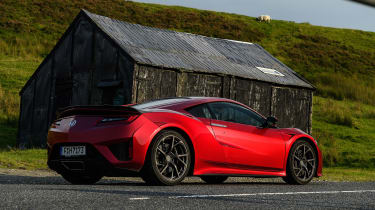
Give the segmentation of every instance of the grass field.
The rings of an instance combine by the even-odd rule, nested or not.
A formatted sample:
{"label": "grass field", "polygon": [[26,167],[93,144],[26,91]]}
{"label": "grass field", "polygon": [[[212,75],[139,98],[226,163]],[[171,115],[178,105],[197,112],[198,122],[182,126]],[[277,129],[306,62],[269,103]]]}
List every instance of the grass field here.
{"label": "grass field", "polygon": [[26,60],[22,58],[0,57],[0,148],[3,148],[7,146],[15,147],[16,140],[16,136],[18,124],[19,108],[19,97],[18,93],[25,83],[35,70],[41,61],[37,59],[31,60]]}
{"label": "grass field", "polygon": [[334,166],[360,168],[375,168],[375,107],[371,105],[366,105],[359,102],[349,101],[338,101],[333,99],[329,99],[315,96],[313,106],[313,131],[312,135],[318,140],[320,148],[323,150],[324,165],[332,167]]}
{"label": "grass field", "polygon": [[331,181],[375,181],[375,170],[373,169],[352,168],[334,167],[326,167],[324,168],[323,169],[323,177],[319,178],[322,180]]}
{"label": "grass field", "polygon": [[0,168],[26,169],[29,170],[46,170],[47,168],[47,153],[46,149],[31,149],[23,150],[12,148],[2,148],[4,149],[0,149]]}
{"label": "grass field", "polygon": [[270,24],[257,22],[254,17],[173,6],[166,6],[119,0],[108,1],[104,0],[76,1],[66,1],[58,2],[51,0],[30,0],[22,1],[2,0],[0,4],[0,50],[0,56],[8,56],[12,58],[41,59],[47,55],[77,14],[81,8],[106,16],[144,25],[216,37],[259,43],[268,51],[293,69],[314,83],[318,88],[317,94],[340,100],[349,99],[375,105],[375,45],[375,33],[356,30],[331,28],[311,25],[307,23],[296,23],[288,21],[273,20]]}
{"label": "grass field", "polygon": [[347,171],[346,177],[352,174],[364,177],[374,174],[375,166],[375,33],[362,31],[315,26],[309,24],[274,20],[269,24],[256,22],[255,18],[241,15],[199,10],[189,8],[139,3],[119,0],[107,1],[103,0],[77,1],[28,0],[23,1],[2,0],[0,4],[0,146],[0,167],[36,169],[45,168],[44,150],[14,150],[16,138],[19,110],[19,91],[64,32],[82,7],[92,12],[133,23],[216,37],[254,42],[258,43],[280,60],[305,77],[317,87],[313,105],[313,136],[317,138],[322,149],[327,173],[338,178],[341,170]]}

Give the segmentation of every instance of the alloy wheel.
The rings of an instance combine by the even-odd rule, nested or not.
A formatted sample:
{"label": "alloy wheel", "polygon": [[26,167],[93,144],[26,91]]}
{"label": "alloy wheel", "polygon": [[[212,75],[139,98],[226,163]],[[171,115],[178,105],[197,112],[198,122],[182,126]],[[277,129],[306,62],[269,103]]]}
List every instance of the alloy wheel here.
{"label": "alloy wheel", "polygon": [[170,181],[178,180],[185,175],[188,169],[189,155],[189,151],[188,146],[185,141],[184,141],[175,135],[171,134],[163,137],[162,140],[158,142],[157,149],[155,155],[155,161],[157,168],[159,174],[166,179]]}
{"label": "alloy wheel", "polygon": [[311,147],[305,143],[299,145],[298,146],[295,150],[292,157],[293,171],[295,176],[303,182],[309,180],[313,177],[315,171],[316,165],[316,160],[315,153]]}

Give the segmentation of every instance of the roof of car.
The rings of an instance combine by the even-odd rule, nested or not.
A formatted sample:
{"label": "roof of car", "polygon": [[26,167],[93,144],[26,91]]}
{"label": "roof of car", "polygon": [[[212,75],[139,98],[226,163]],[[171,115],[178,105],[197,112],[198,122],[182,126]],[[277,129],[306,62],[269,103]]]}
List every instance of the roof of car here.
{"label": "roof of car", "polygon": [[174,98],[168,98],[158,99],[146,102],[140,104],[132,105],[133,108],[138,109],[150,109],[159,108],[176,105],[181,105],[183,104],[187,106],[193,106],[198,104],[212,102],[219,101],[223,101],[234,102],[233,100],[224,98],[214,97],[176,97]]}

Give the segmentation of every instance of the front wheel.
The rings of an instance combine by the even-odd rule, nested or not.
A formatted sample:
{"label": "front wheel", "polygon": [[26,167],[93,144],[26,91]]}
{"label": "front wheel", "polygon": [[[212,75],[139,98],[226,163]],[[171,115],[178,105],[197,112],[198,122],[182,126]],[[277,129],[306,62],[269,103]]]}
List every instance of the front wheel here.
{"label": "front wheel", "polygon": [[141,175],[142,179],[149,185],[175,185],[181,182],[185,178],[189,171],[191,163],[191,154],[188,143],[184,137],[177,132],[171,130],[167,130],[161,132],[156,138],[151,146],[150,153],[142,170]]}
{"label": "front wheel", "polygon": [[300,141],[295,142],[291,149],[289,153],[286,171],[287,176],[282,179],[289,184],[297,184],[301,185],[309,183],[315,175],[317,168],[317,156],[315,151],[312,145],[305,141],[298,140]]}

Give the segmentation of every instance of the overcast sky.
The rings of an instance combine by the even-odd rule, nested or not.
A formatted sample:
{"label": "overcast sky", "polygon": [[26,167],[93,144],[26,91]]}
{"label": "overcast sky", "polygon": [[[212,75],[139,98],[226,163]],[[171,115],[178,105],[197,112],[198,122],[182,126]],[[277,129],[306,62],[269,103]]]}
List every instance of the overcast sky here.
{"label": "overcast sky", "polygon": [[345,0],[135,0],[140,2],[153,3],[169,5],[177,5],[201,9],[241,14],[255,17],[264,14],[270,15],[274,19],[286,20],[298,22],[309,22],[310,24],[342,28],[349,28],[375,32],[375,7],[371,7]]}

